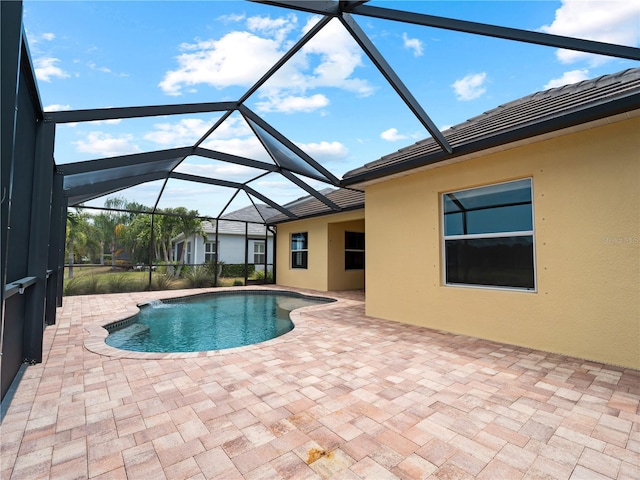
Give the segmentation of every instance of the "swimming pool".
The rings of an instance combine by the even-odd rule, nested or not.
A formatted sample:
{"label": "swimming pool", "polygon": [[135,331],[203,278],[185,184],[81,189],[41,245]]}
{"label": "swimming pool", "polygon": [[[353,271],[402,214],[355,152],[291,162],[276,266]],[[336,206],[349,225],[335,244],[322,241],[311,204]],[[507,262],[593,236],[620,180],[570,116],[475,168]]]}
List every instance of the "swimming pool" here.
{"label": "swimming pool", "polygon": [[109,334],[105,340],[106,344],[119,349],[141,352],[193,352],[226,349],[258,343],[280,336],[292,330],[294,326],[289,317],[289,313],[297,308],[331,302],[332,299],[304,296],[290,292],[272,292],[253,291],[249,292],[226,292],[206,294],[161,301],[154,301],[142,305],[139,313],[133,317],[106,325]]}

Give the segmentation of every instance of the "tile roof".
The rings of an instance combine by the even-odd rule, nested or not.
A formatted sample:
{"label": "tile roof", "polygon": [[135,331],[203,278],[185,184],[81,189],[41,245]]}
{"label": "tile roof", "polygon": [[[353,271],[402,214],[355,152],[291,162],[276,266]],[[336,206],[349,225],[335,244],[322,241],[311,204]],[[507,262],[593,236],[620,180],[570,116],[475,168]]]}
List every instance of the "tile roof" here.
{"label": "tile roof", "polygon": [[220,218],[226,220],[237,220],[251,222],[263,223],[265,219],[269,218],[279,213],[277,209],[265,204],[254,204],[240,209],[221,216]]}
{"label": "tile roof", "polygon": [[446,154],[432,138],[425,139],[344,174],[343,184],[348,185],[386,176],[516,141],[640,108],[640,67],[532,94],[497,107],[442,132],[453,148],[453,154]]}
{"label": "tile roof", "polygon": [[[253,236],[264,237],[266,229],[265,225],[261,223],[246,223],[248,226],[248,230],[245,230],[245,221],[237,221],[223,220],[219,220],[218,233],[220,235],[245,235],[245,232],[248,231],[249,236]],[[216,229],[215,222],[204,220],[206,221],[202,221],[202,227],[205,233],[211,235],[215,234]],[[272,236],[271,232],[269,232],[268,236]],[[264,222],[261,219],[260,222]]]}
{"label": "tile roof", "polygon": [[[314,197],[309,195],[283,206],[300,218],[304,218],[327,214],[338,213]],[[339,206],[342,211],[364,208],[364,192],[360,190],[348,189],[341,188],[327,192],[327,190],[322,190],[325,197]],[[294,220],[282,214],[279,214],[266,220],[268,224],[275,224],[284,222]]]}

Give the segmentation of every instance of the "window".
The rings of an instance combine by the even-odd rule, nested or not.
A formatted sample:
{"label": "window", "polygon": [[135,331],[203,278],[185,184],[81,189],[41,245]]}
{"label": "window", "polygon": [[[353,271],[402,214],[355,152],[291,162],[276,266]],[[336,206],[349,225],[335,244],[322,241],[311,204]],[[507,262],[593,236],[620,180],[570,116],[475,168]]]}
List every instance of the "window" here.
{"label": "window", "polygon": [[216,246],[216,242],[205,242],[204,245],[204,259],[205,263],[211,263],[216,261],[216,252],[217,254]]}
{"label": "window", "polygon": [[265,243],[263,242],[255,242],[254,245],[254,264],[264,264],[265,262]]}
{"label": "window", "polygon": [[533,223],[532,188],[531,179],[521,180],[443,194],[444,267],[445,283],[450,284],[513,288],[535,290],[534,240]]}
{"label": "window", "polygon": [[185,261],[186,264],[191,264],[191,242],[187,242],[186,256]]}
{"label": "window", "polygon": [[345,270],[363,270],[365,262],[365,238],[363,232],[351,232],[345,231]]}
{"label": "window", "polygon": [[308,235],[307,231],[302,233],[295,233],[291,235],[291,268],[307,269],[308,261]]}

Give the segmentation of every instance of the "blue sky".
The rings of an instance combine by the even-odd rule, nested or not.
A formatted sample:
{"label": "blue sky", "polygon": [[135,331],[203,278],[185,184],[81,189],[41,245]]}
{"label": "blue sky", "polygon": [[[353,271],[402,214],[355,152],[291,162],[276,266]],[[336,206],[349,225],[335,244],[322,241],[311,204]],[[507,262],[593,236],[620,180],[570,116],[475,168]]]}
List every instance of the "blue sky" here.
{"label": "blue sky", "polygon": [[[236,100],[319,19],[314,15],[242,1],[99,1],[24,1],[25,27],[45,111]],[[337,20],[333,21],[245,104],[340,178],[345,172],[425,138],[428,134]],[[551,48],[356,16],[358,23],[439,128],[444,129],[507,102],[541,90],[639,66],[637,62],[562,51]],[[640,35],[640,3],[627,1],[446,1],[371,1],[371,5],[622,44],[638,46]],[[57,164],[191,145],[220,117],[218,113],[59,125],[56,134],[56,160]],[[158,206],[187,206],[207,215],[217,215],[232,193],[227,189],[170,180]],[[266,154],[239,115],[233,115],[203,146],[268,162]],[[259,171],[189,156],[177,171],[243,182],[258,176]],[[306,193],[273,173],[254,182],[250,186],[283,204]],[[120,192],[123,197],[153,206],[163,182],[155,182]],[[242,195],[234,201],[233,208],[249,204]],[[326,186],[316,181],[305,180],[314,187]],[[104,198],[90,203],[101,207]]]}

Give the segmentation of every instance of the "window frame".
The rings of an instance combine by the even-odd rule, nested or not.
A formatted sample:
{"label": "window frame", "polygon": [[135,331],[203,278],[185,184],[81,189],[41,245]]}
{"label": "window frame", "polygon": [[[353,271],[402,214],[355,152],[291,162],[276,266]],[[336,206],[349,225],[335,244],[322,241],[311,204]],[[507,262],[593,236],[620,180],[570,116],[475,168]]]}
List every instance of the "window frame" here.
{"label": "window frame", "polygon": [[[253,244],[253,263],[256,265],[264,265],[266,262],[266,243],[263,241],[254,241]],[[257,259],[257,255],[263,256],[262,257],[262,261],[258,261]],[[262,251],[258,252],[256,250],[257,247],[262,247]]]}
{"label": "window frame", "polygon": [[[442,285],[448,287],[453,287],[508,291],[512,291],[530,293],[537,293],[538,289],[537,274],[536,241],[534,193],[534,186],[533,177],[524,177],[510,180],[485,184],[461,189],[444,191],[440,195],[441,249],[441,265]],[[533,288],[510,286],[490,285],[449,282],[447,278],[447,251],[446,244],[447,240],[466,240],[500,238],[512,238],[514,237],[531,237],[532,241],[532,252],[533,284]],[[532,230],[522,230],[506,231],[490,233],[446,235],[445,216],[445,196],[450,194],[475,190],[528,180],[531,194],[531,210]]]}
{"label": "window frame", "polygon": [[[308,255],[309,245],[308,232],[296,232],[290,234],[290,269],[299,269],[308,270]],[[294,249],[294,237],[298,235],[304,235],[304,246],[307,248],[298,248]],[[301,254],[304,260],[301,265],[297,265],[294,261],[294,254]]]}
{"label": "window frame", "polygon": [[[352,234],[362,235],[363,243],[364,248],[364,238],[365,232],[349,231],[345,230],[344,233],[345,245],[344,243],[345,258],[344,267],[345,271],[364,271],[365,269],[366,251],[365,248],[359,249],[347,248],[347,235]],[[362,253],[362,268],[347,268],[347,253]]]}
{"label": "window frame", "polygon": [[[217,260],[218,251],[218,247],[217,242],[213,240],[214,241],[205,241],[204,244],[204,261],[205,263],[214,262]],[[213,245],[213,249],[212,251],[208,251],[208,247],[209,245]],[[213,258],[214,259],[211,259],[207,260],[207,256],[211,256],[212,254]]]}

